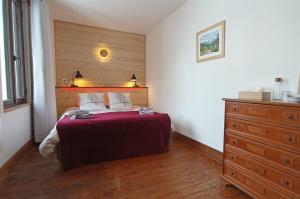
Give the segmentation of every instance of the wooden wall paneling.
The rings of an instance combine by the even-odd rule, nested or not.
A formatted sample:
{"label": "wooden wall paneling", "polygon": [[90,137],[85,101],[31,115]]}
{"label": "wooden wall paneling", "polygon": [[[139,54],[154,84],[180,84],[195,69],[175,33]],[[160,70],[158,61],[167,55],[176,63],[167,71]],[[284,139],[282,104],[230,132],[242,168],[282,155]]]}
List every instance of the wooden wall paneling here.
{"label": "wooden wall paneling", "polygon": [[[81,82],[80,86],[126,86],[131,77],[132,73],[135,73],[138,79],[145,82],[146,78],[146,58],[146,36],[144,35],[130,33],[94,27],[59,21],[54,21],[55,31],[55,44],[56,66],[56,84],[59,85],[64,77],[69,81],[71,81],[71,76],[76,70],[80,70],[85,80]],[[109,60],[101,61],[99,54],[100,47],[107,47],[111,52],[111,56]]]}
{"label": "wooden wall paneling", "polygon": [[[56,91],[57,115],[61,115],[66,109],[72,106],[76,106],[76,97],[79,92],[108,92],[116,90],[108,87],[127,87],[131,85],[130,79],[133,73],[137,76],[138,80],[146,81],[146,35],[129,33],[101,28],[82,25],[60,21],[54,21],[55,37],[56,76],[56,86],[62,85],[62,79],[67,79],[68,82],[71,82],[73,73],[79,69],[84,78],[75,83],[82,87],[104,87],[108,89],[97,89],[94,88],[90,89],[69,90],[57,88]],[[148,88],[135,89],[125,88],[116,92],[130,92],[133,104],[139,106],[148,106]],[[104,60],[100,58],[99,54],[101,48],[107,48],[110,52],[110,58]]]}

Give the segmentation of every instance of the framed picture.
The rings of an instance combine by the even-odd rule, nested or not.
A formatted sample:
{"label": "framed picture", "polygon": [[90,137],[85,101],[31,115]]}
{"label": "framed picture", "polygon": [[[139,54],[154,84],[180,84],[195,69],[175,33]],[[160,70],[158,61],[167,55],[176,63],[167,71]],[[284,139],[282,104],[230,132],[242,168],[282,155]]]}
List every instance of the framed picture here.
{"label": "framed picture", "polygon": [[222,21],[205,29],[201,31],[196,34],[197,46],[197,62],[202,62],[211,60],[225,57],[225,21]]}

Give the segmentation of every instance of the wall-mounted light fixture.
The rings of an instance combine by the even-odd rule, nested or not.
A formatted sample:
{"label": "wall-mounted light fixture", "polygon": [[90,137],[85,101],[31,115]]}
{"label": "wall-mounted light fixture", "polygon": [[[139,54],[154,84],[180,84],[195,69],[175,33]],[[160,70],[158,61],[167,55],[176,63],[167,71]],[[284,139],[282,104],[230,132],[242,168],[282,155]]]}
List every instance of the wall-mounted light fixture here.
{"label": "wall-mounted light fixture", "polygon": [[102,61],[105,61],[110,59],[111,55],[111,53],[109,49],[105,47],[101,47],[99,50],[99,56]]}
{"label": "wall-mounted light fixture", "polygon": [[131,78],[131,82],[134,82],[134,86],[132,87],[140,87],[137,85],[137,81],[138,81],[134,73]]}
{"label": "wall-mounted light fixture", "polygon": [[75,79],[79,79],[83,78],[83,77],[79,70],[77,70],[77,71],[73,73],[72,78],[72,82],[71,87],[78,87],[78,85],[75,85]]}
{"label": "wall-mounted light fixture", "polygon": [[100,55],[102,58],[106,58],[108,55],[108,50],[106,49],[101,49],[100,51]]}

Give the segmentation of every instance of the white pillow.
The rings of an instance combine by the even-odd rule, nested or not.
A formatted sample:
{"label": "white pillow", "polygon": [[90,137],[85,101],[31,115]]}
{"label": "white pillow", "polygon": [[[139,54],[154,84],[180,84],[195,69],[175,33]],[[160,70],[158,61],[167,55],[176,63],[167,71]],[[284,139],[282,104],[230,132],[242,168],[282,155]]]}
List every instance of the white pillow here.
{"label": "white pillow", "polygon": [[131,100],[130,97],[130,93],[117,93],[109,92],[108,94],[110,109],[115,110],[131,110],[132,108]]}
{"label": "white pillow", "polygon": [[97,111],[107,110],[104,102],[104,93],[79,93],[78,96],[79,100],[79,104],[80,110]]}

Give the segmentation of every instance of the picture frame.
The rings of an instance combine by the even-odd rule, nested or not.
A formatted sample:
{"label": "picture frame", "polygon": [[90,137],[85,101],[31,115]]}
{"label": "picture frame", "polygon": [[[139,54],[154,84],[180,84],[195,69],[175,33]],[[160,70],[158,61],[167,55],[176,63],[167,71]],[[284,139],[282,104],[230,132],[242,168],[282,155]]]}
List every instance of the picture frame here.
{"label": "picture frame", "polygon": [[217,59],[226,57],[225,56],[225,20],[222,21],[211,26],[203,30],[196,33],[196,59],[198,63],[201,62]]}

